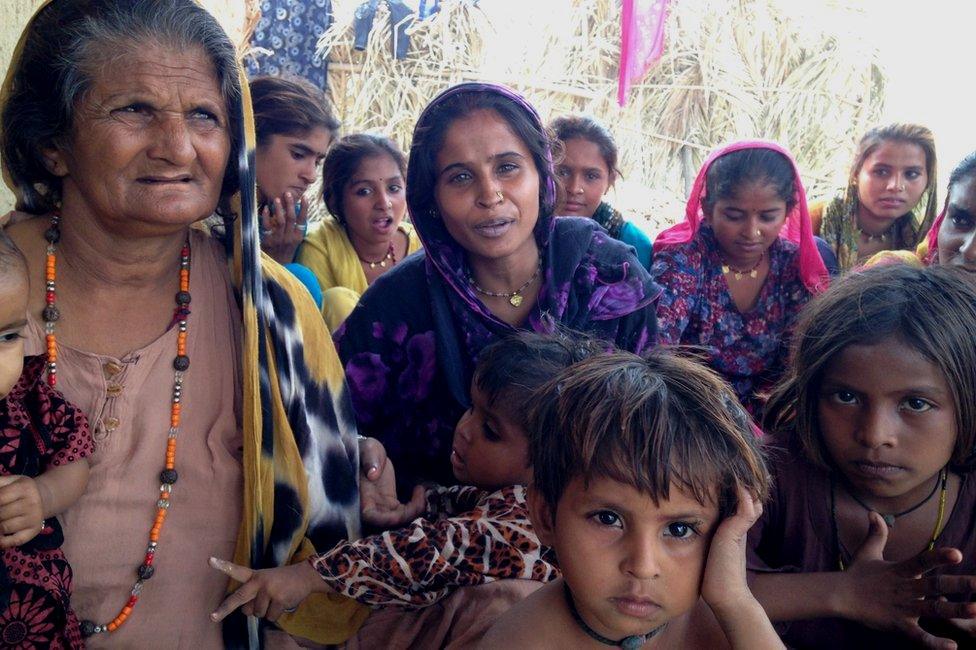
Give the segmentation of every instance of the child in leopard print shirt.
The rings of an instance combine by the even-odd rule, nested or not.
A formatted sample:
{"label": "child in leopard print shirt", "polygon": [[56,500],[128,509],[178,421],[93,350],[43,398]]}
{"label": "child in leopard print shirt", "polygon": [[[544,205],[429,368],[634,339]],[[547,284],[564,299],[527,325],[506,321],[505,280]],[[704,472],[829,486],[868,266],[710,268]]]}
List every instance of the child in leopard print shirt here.
{"label": "child in leopard print shirt", "polygon": [[294,607],[313,591],[338,593],[374,607],[395,606],[414,608],[430,606],[460,587],[473,586],[504,579],[527,579],[546,583],[560,576],[550,548],[541,545],[531,526],[526,505],[525,487],[532,479],[525,422],[526,406],[532,393],[555,374],[587,356],[609,350],[606,343],[566,336],[520,332],[486,347],[479,358],[471,384],[471,406],[456,425],[450,460],[459,486],[424,488],[418,485],[409,504],[397,501],[392,463],[384,458],[377,465],[377,474],[361,480],[361,503],[364,523],[392,529],[354,541],[344,542],[303,564],[255,572],[214,558],[213,566],[246,583],[213,613],[216,621],[243,604],[260,601],[269,603],[266,612],[254,612],[274,621],[286,608]]}

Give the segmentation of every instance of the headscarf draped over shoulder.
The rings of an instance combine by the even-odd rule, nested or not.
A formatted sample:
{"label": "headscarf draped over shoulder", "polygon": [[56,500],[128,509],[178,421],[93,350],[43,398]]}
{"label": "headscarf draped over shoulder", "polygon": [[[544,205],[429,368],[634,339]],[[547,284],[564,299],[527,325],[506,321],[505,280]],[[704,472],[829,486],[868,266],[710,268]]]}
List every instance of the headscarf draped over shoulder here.
{"label": "headscarf draped over shoulder", "polygon": [[[359,537],[358,458],[357,430],[340,363],[326,327],[306,290],[287,271],[260,252],[254,170],[255,131],[246,75],[238,65],[240,96],[229,108],[241,147],[238,158],[228,163],[237,166],[240,189],[230,202],[236,217],[228,226],[226,251],[243,318],[242,328],[244,508],[234,562],[254,568],[270,568],[304,560],[317,549],[325,551],[341,539]],[[354,633],[369,614],[367,608],[342,597],[316,594],[308,598],[294,614],[284,614],[277,624],[291,634],[327,644],[341,643]],[[238,612],[225,620],[224,635],[226,647],[256,647],[263,635]],[[48,0],[39,7],[19,39],[0,96],[0,109],[7,104],[27,38],[38,15],[51,5],[75,0]],[[15,194],[19,193],[4,164],[3,177]],[[131,0],[118,0],[123,7]]]}
{"label": "headscarf draped over shoulder", "polygon": [[662,232],[655,241],[654,249],[682,244],[694,239],[704,219],[702,204],[706,191],[706,180],[708,171],[713,162],[724,155],[741,150],[763,148],[777,152],[786,157],[793,169],[796,192],[796,204],[788,215],[779,236],[798,245],[798,262],[800,280],[813,295],[826,289],[829,283],[829,275],[814,239],[805,192],[797,165],[789,151],[775,142],[760,140],[742,140],[712,151],[702,166],[696,178],[687,201],[684,221]]}

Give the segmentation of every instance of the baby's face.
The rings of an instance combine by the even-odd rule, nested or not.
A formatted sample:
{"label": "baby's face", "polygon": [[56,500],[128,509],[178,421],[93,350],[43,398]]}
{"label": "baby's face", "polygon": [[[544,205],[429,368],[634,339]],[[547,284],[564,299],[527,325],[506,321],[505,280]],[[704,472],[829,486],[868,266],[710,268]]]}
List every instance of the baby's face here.
{"label": "baby's face", "polygon": [[19,268],[7,268],[0,272],[0,399],[4,398],[17,382],[23,369],[24,339],[28,300],[28,285],[26,272]]}
{"label": "baby's face", "polygon": [[554,547],[564,579],[574,597],[575,606],[585,622],[603,636],[613,639],[645,634],[687,612],[697,603],[709,544],[718,520],[718,507],[713,503],[704,505],[672,484],[669,498],[656,504],[650,496],[627,484],[603,477],[591,478],[587,484],[578,476],[567,487],[557,506],[551,529],[540,530],[533,502],[533,522],[542,542]]}

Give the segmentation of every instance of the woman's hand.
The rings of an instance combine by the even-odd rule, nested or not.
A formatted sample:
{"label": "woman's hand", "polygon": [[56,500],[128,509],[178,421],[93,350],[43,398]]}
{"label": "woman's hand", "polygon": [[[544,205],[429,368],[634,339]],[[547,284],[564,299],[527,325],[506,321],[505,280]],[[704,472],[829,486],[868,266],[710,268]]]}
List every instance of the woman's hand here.
{"label": "woman's hand", "polygon": [[762,503],[745,488],[740,486],[737,491],[738,502],[735,513],[720,523],[711,541],[706,562],[701,593],[704,600],[715,612],[717,617],[721,618],[720,611],[740,606],[744,599],[754,600],[747,583],[746,560],[747,533],[762,513]]}
{"label": "woman's hand", "polygon": [[282,265],[293,262],[297,250],[304,238],[307,226],[308,200],[302,200],[298,210],[296,200],[291,192],[286,192],[283,198],[275,198],[271,204],[263,208],[260,215],[261,241],[262,250]]}
{"label": "woman's hand", "polygon": [[294,611],[312,592],[329,590],[320,576],[308,560],[291,565],[271,569],[255,570],[216,558],[210,557],[210,566],[242,584],[237,590],[228,596],[210,616],[214,622],[219,622],[239,607],[246,616],[254,616],[274,622],[284,613]]}
{"label": "woman's hand", "polygon": [[43,527],[44,507],[40,491],[37,482],[32,478],[20,475],[0,476],[0,548],[11,548],[27,543],[40,533]]}
{"label": "woman's hand", "polygon": [[395,473],[393,463],[388,459],[383,444],[373,438],[359,437],[360,463],[360,505],[362,521],[368,525],[385,529],[394,528],[413,520],[422,514],[426,507],[426,490],[421,485],[415,486],[410,502],[406,504],[400,503],[397,497]]}
{"label": "woman's hand", "polygon": [[966,627],[972,628],[971,619],[976,618],[976,603],[964,602],[950,602],[943,597],[953,595],[968,595],[976,590],[976,576],[926,575],[941,567],[954,565],[963,561],[962,552],[953,548],[937,548],[900,562],[885,562],[882,554],[887,541],[888,529],[879,513],[870,512],[868,536],[853,558],[851,565],[841,576],[841,601],[845,617],[862,623],[876,629],[901,632],[923,647],[949,650],[957,647],[955,642],[929,634],[919,626],[919,617],[967,620]]}

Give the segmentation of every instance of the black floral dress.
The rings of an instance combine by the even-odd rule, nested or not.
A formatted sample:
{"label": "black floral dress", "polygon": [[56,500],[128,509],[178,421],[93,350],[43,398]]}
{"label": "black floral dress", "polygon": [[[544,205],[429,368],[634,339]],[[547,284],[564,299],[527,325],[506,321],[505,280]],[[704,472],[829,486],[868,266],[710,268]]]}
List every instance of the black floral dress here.
{"label": "black floral dress", "polygon": [[[71,569],[61,549],[63,534],[59,522],[53,517],[46,520],[42,531],[25,545],[0,551],[0,648],[84,648],[77,618],[69,608],[72,576]],[[0,476],[19,475],[37,477],[53,466],[62,465],[89,456],[94,449],[86,417],[43,380],[44,357],[26,357],[22,376],[5,399],[0,400]]]}

